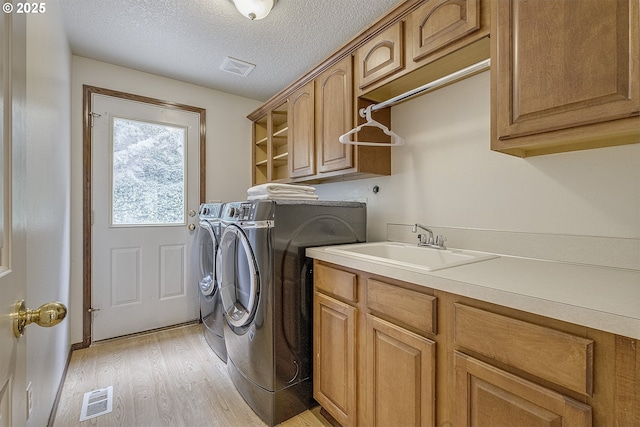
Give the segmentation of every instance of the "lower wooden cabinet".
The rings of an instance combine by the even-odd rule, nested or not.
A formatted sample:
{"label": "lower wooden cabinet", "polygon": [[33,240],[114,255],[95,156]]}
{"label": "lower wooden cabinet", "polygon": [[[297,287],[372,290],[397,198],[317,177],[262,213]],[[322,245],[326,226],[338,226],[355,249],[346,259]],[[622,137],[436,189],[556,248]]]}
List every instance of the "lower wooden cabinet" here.
{"label": "lower wooden cabinet", "polygon": [[314,264],[314,397],[330,415],[343,426],[475,426],[640,426],[640,346],[636,340],[376,275],[316,260]]}
{"label": "lower wooden cabinet", "polygon": [[356,308],[321,293],[315,291],[314,300],[314,353],[315,357],[314,376],[314,398],[344,427],[355,426],[356,402]]}
{"label": "lower wooden cabinet", "polygon": [[368,426],[383,427],[393,426],[400,427],[431,426],[435,425],[435,357],[436,347],[434,342],[391,323],[367,314],[366,343],[365,351],[366,355],[366,389]]}
{"label": "lower wooden cabinet", "polygon": [[591,407],[561,394],[538,385],[456,351],[454,358],[456,390],[455,397],[455,426],[502,426],[555,426],[590,427],[592,423],[592,411]]}
{"label": "lower wooden cabinet", "polygon": [[[434,313],[436,303],[434,297],[377,280],[368,280],[354,273],[316,262],[314,266],[314,353],[315,357],[314,376],[314,397],[330,415],[344,427],[361,425],[385,427],[416,426],[435,426],[435,387],[436,343],[424,336],[435,330]],[[416,309],[425,308],[424,313],[406,316]]]}

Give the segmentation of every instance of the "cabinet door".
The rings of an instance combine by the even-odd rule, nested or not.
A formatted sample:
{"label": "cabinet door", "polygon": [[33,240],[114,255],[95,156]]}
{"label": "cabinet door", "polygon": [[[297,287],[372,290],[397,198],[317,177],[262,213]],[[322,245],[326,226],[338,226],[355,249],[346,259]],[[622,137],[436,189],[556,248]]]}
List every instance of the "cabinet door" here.
{"label": "cabinet door", "polygon": [[517,0],[509,1],[495,0],[492,4],[492,86],[495,90],[494,108],[494,138],[501,140],[611,121],[638,115],[640,108],[639,69],[638,0],[543,0],[537,1]]}
{"label": "cabinet door", "polygon": [[418,61],[432,53],[464,37],[468,34],[480,29],[480,0],[448,0],[442,1],[430,0],[411,13],[407,21],[407,31],[411,46],[412,57],[414,61]]}
{"label": "cabinet door", "polygon": [[353,125],[353,111],[352,60],[350,55],[321,74],[316,80],[316,134],[318,165],[318,172],[322,173],[354,167],[353,156],[353,147],[349,145],[344,145],[339,142],[339,137],[352,129]]}
{"label": "cabinet door", "polygon": [[315,174],[314,126],[314,85],[313,81],[294,92],[289,98],[289,115],[288,119],[289,129],[289,177],[294,178],[307,176]]}
{"label": "cabinet door", "polygon": [[435,426],[435,342],[368,314],[367,319],[367,402],[368,425],[381,427],[390,426]]}
{"label": "cabinet door", "polygon": [[320,293],[316,292],[314,296],[314,349],[315,359],[313,383],[314,397],[343,427],[355,426],[356,421],[356,308],[343,303]]}
{"label": "cabinet door", "polygon": [[590,406],[584,404],[477,360],[459,352],[455,352],[454,359],[456,388],[455,393],[456,408],[455,413],[457,426],[556,426],[587,427],[592,425],[592,411]]}
{"label": "cabinet door", "polygon": [[359,90],[364,90],[369,86],[403,69],[404,68],[403,33],[403,22],[400,21],[373,38],[355,51],[354,55],[356,72],[356,81]]}

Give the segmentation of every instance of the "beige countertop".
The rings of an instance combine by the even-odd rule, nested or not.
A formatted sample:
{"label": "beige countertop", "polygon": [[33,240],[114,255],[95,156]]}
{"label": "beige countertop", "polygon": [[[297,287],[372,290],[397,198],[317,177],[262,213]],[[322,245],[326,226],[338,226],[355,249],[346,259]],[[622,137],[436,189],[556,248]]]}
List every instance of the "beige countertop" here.
{"label": "beige countertop", "polygon": [[601,267],[508,256],[501,256],[497,258],[429,272],[418,272],[373,261],[360,259],[326,251],[327,246],[306,249],[306,256],[320,260],[472,298],[632,338],[640,339],[640,271],[636,270]]}

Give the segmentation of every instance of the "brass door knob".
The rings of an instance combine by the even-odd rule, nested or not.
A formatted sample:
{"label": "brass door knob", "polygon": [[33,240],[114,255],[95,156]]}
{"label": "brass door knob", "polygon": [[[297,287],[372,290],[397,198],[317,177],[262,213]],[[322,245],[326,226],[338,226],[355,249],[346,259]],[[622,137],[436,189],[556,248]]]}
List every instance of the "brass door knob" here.
{"label": "brass door knob", "polygon": [[188,229],[191,231],[194,231],[196,228],[195,224],[192,224],[192,223],[188,225]]}
{"label": "brass door knob", "polygon": [[14,335],[17,337],[23,336],[25,327],[31,323],[35,323],[43,327],[49,327],[57,325],[66,317],[67,309],[65,305],[59,302],[52,302],[41,305],[38,309],[34,310],[27,309],[23,300],[16,303],[13,315],[13,323]]}

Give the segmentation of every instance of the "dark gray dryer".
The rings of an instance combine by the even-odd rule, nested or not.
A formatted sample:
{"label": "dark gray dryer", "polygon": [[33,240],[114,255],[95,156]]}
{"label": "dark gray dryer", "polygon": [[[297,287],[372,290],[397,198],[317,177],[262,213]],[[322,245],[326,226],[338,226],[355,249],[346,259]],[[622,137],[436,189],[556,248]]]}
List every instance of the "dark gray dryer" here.
{"label": "dark gray dryer", "polygon": [[362,242],[366,241],[366,204],[353,202],[292,201],[253,201],[226,203],[221,222],[223,231],[218,252],[219,281],[226,320],[224,333],[228,354],[228,371],[238,391],[261,419],[271,427],[309,408],[313,404],[312,389],[312,313],[313,305],[312,260],[305,256],[306,247]]}

